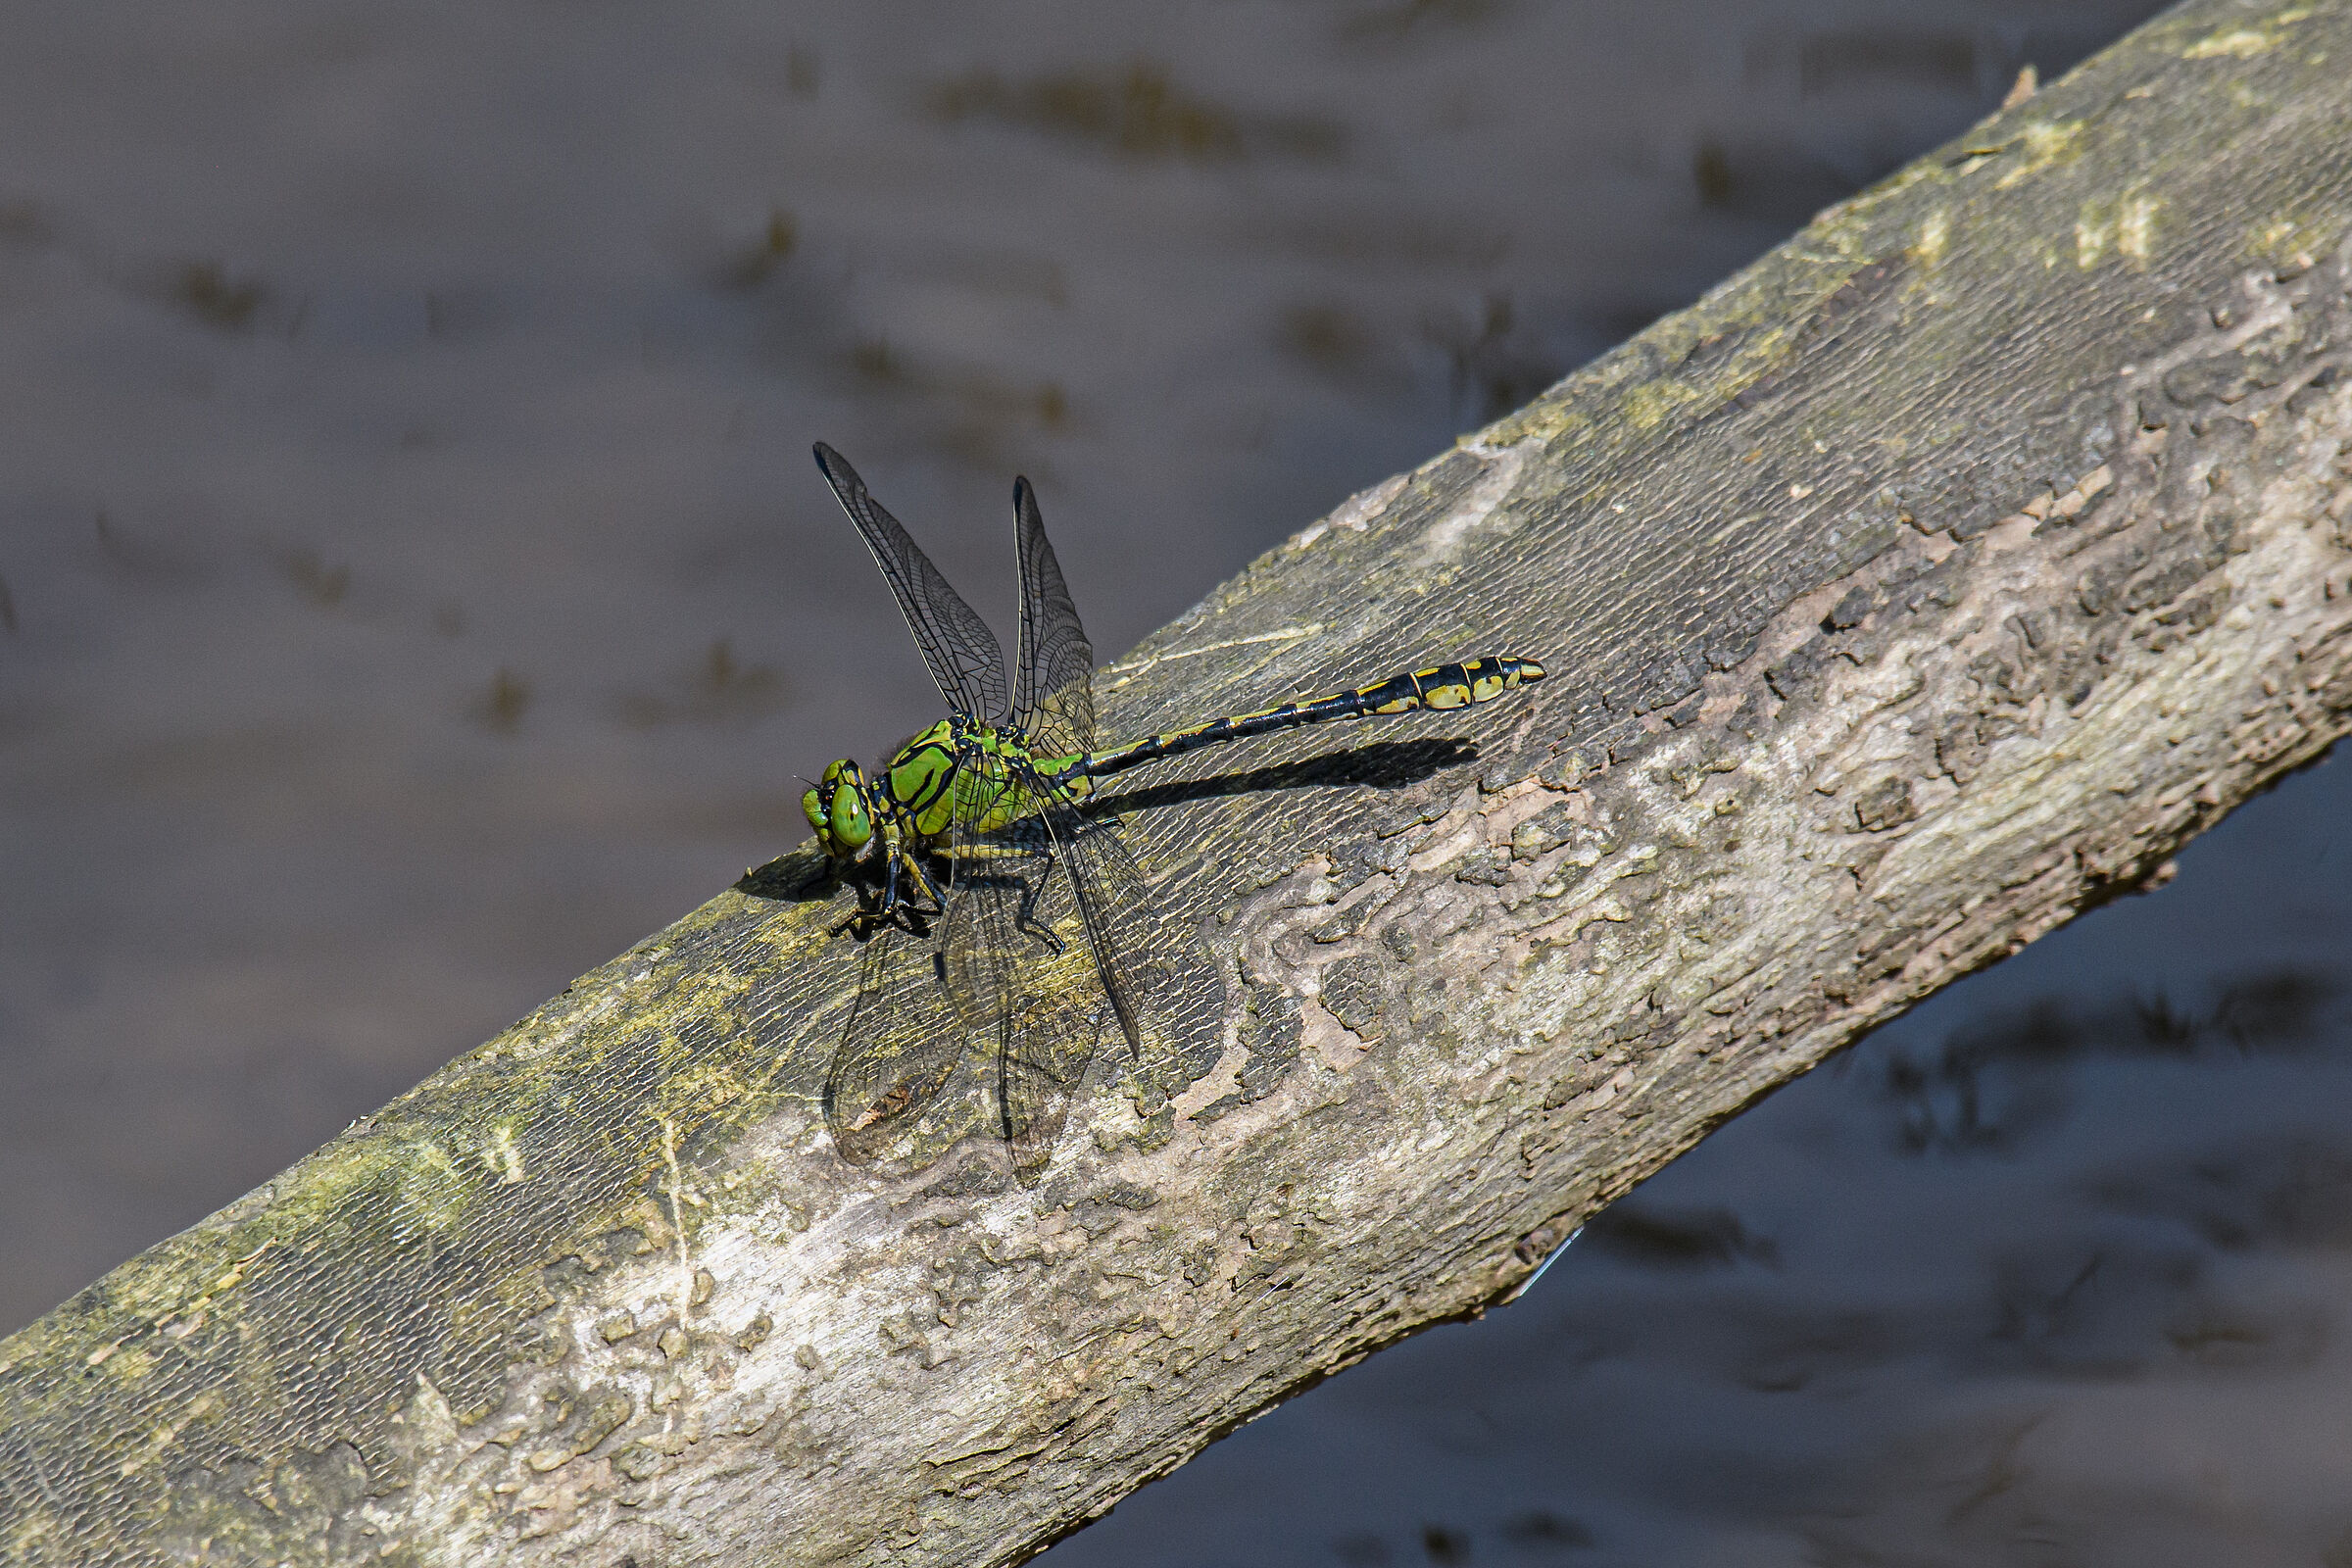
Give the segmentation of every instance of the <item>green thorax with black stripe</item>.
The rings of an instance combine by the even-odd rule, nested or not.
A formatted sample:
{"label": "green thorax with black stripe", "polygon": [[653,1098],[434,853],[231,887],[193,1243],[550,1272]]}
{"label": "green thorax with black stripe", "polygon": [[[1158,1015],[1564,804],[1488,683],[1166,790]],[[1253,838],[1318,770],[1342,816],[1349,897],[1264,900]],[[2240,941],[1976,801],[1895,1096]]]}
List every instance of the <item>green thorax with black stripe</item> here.
{"label": "green thorax with black stripe", "polygon": [[944,843],[953,826],[960,821],[979,834],[997,831],[1038,810],[1048,799],[1080,799],[1092,791],[1092,780],[1083,773],[1084,756],[1038,759],[1019,730],[951,717],[928,727],[901,746],[879,773],[878,788],[916,845],[930,849]]}

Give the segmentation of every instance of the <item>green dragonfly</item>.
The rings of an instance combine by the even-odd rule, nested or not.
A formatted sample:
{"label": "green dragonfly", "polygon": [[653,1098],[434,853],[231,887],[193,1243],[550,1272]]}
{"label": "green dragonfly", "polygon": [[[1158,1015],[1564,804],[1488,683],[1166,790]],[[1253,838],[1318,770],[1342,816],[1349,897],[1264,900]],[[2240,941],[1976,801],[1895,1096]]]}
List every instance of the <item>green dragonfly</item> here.
{"label": "green dragonfly", "polygon": [[1224,1012],[1223,983],[1191,925],[1166,917],[1147,891],[1113,815],[1083,808],[1101,780],[1152,760],[1300,724],[1476,705],[1544,677],[1535,660],[1493,656],[1396,674],[1374,684],[1098,749],[1090,648],[1025,477],[1013,484],[1021,643],[1010,699],[998,640],[836,451],[818,442],[816,463],[877,560],[951,713],[906,741],[871,776],[853,760],[830,762],[802,805],[838,875],[864,866],[878,884],[841,925],[864,945],[858,991],[825,1083],[824,1111],[837,1150],[854,1164],[880,1159],[937,1101],[966,1057],[987,1064],[995,1124],[1024,1184],[1043,1173],[1101,1039],[1114,1025],[1134,1059],[1213,1061]]}

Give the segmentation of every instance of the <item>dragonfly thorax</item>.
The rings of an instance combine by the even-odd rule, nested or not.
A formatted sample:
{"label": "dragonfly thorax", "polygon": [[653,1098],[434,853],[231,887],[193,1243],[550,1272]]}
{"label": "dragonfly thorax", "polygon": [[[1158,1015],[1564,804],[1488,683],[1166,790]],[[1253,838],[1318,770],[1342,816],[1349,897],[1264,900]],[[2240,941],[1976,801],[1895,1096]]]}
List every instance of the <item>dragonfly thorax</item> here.
{"label": "dragonfly thorax", "polygon": [[824,850],[837,860],[853,860],[874,852],[904,855],[942,847],[959,822],[978,831],[993,831],[1038,808],[1043,795],[1076,799],[1091,792],[1091,780],[1065,776],[1080,757],[1038,758],[1020,728],[954,717],[943,719],[906,740],[872,776],[849,759],[829,764],[817,786],[804,794],[802,806]]}
{"label": "dragonfly thorax", "polygon": [[880,786],[918,843],[931,846],[945,839],[958,822],[980,830],[994,829],[1031,807],[1026,782],[1036,767],[1025,739],[1017,729],[956,717],[943,720],[911,738],[896,752],[882,771]]}

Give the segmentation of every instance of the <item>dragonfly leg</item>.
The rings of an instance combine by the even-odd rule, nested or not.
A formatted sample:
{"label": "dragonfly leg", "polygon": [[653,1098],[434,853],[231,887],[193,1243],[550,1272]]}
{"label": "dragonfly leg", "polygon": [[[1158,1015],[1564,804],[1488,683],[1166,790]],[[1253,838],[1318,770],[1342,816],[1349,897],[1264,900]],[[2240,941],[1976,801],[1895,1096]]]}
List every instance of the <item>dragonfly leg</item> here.
{"label": "dragonfly leg", "polygon": [[1022,895],[1015,915],[1015,927],[1041,939],[1056,956],[1066,950],[1066,945],[1059,936],[1036,916],[1036,911],[1042,904],[1055,867],[1056,858],[1049,852],[1040,852],[1038,858],[1045,861],[1044,871],[1032,884],[1024,881]]}
{"label": "dragonfly leg", "polygon": [[1034,917],[1034,910],[1041,902],[1053,869],[1054,858],[1051,851],[1016,845],[962,844],[945,852],[950,859],[977,867],[993,862],[1015,859],[1046,861],[1046,872],[1033,887],[1025,884],[1015,914],[1015,926],[1046,942],[1055,954],[1063,951],[1064,943],[1048,926]]}
{"label": "dragonfly leg", "polygon": [[862,890],[858,895],[859,905],[830,929],[835,936],[847,930],[861,941],[874,930],[890,922],[891,916],[878,907],[868,906]]}
{"label": "dragonfly leg", "polygon": [[[909,856],[877,840],[878,851],[884,863],[884,884],[880,896],[869,906],[861,893],[859,906],[833,928],[836,934],[847,929],[861,939],[882,926],[904,922],[920,935],[920,920],[925,914],[936,916],[944,913],[944,905],[936,888]],[[933,906],[928,910],[921,909],[916,898],[928,898]],[[900,887],[902,872],[910,886],[910,891],[903,894]]]}
{"label": "dragonfly leg", "polygon": [[912,909],[917,897],[928,900],[931,907],[917,912],[933,916],[945,916],[945,904],[943,894],[913,857],[906,855],[893,858],[905,868],[911,889],[904,901]]}

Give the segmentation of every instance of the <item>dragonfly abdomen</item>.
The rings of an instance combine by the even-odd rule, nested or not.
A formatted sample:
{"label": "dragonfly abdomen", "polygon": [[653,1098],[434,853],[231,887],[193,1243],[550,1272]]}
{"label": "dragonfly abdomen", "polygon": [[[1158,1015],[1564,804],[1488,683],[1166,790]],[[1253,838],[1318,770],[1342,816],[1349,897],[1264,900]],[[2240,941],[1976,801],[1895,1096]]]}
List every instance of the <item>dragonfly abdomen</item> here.
{"label": "dragonfly abdomen", "polygon": [[1080,760],[1068,772],[1101,777],[1146,762],[1276,730],[1346,718],[1396,715],[1424,709],[1452,709],[1486,702],[1509,690],[1544,679],[1545,672],[1537,661],[1510,656],[1489,656],[1470,661],[1398,673],[1368,686],[1293,703],[1246,714],[1222,717],[1192,728],[1159,734]]}

